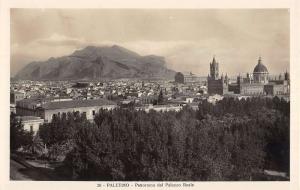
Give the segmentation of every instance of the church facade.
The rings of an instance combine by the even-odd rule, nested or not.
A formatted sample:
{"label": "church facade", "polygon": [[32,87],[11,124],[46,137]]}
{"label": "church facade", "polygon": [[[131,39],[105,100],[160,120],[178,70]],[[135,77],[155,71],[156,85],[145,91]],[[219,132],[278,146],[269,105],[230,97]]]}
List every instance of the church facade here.
{"label": "church facade", "polygon": [[207,82],[208,92],[210,94],[218,94],[222,95],[228,93],[228,89],[229,81],[227,74],[226,75],[224,78],[223,74],[220,78],[219,75],[219,63],[215,60],[215,56],[210,64],[210,73],[207,78]]}
{"label": "church facade", "polygon": [[219,95],[228,94],[255,95],[285,95],[289,94],[289,89],[290,81],[288,72],[285,72],[283,78],[280,74],[279,77],[274,79],[270,79],[268,70],[266,66],[262,62],[261,56],[259,57],[258,62],[254,69],[252,74],[247,73],[246,77],[238,76],[236,83],[230,83],[226,74],[225,78],[221,77],[219,80],[219,65],[213,57],[213,61],[210,64],[210,74],[207,79],[208,83],[208,93],[211,94],[221,94]]}

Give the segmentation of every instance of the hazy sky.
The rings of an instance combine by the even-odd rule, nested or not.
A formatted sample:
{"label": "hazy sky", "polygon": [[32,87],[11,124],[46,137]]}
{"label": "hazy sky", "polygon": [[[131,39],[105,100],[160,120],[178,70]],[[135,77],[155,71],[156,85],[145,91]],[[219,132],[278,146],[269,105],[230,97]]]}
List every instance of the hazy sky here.
{"label": "hazy sky", "polygon": [[275,74],[289,70],[289,11],[285,9],[223,9],[174,10],[170,9],[78,9],[11,9],[11,74],[13,75],[30,62],[46,60],[50,57],[56,57],[70,54],[77,49],[90,45],[108,45],[117,44],[143,55],[153,54],[165,57],[168,68],[183,72],[191,72],[202,75],[207,75],[209,71],[209,64],[214,54],[220,65],[220,72],[236,75],[240,73],[252,72],[261,54],[263,62],[268,68],[269,72]]}

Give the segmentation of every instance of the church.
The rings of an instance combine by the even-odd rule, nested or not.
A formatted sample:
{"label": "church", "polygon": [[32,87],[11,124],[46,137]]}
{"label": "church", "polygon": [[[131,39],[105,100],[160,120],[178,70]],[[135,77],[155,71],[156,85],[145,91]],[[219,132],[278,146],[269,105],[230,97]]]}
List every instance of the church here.
{"label": "church", "polygon": [[289,73],[285,71],[284,76],[280,75],[274,79],[271,79],[267,68],[262,62],[261,56],[259,57],[257,65],[255,66],[252,74],[247,73],[246,77],[238,76],[236,83],[230,83],[227,74],[224,78],[223,75],[219,78],[219,64],[214,57],[210,65],[210,74],[207,79],[208,89],[208,94],[218,94],[222,95],[227,94],[253,95],[288,95],[290,90],[289,89],[290,84]]}
{"label": "church", "polygon": [[219,64],[215,59],[215,57],[213,57],[213,59],[211,63],[210,64],[210,76],[209,74],[207,78],[208,94],[221,94],[219,95],[227,94],[228,92],[229,80],[227,74],[226,75],[224,78],[223,74],[220,78],[219,75]]}

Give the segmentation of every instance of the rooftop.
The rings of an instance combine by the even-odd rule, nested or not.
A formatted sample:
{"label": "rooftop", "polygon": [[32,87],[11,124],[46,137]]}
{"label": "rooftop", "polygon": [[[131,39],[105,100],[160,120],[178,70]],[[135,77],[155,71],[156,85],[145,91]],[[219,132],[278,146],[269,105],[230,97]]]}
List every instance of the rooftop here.
{"label": "rooftop", "polygon": [[17,116],[17,118],[23,121],[28,121],[37,120],[41,120],[41,118],[40,117],[30,116]]}
{"label": "rooftop", "polygon": [[70,108],[88,107],[98,106],[111,105],[116,105],[116,103],[112,101],[105,99],[97,99],[93,100],[74,100],[70,101],[54,102],[49,102],[42,105],[43,108],[47,110]]}
{"label": "rooftop", "polygon": [[258,61],[258,63],[255,67],[253,72],[256,73],[268,73],[268,70],[265,65],[262,64],[261,56]]}
{"label": "rooftop", "polygon": [[12,94],[24,95],[24,93],[17,91],[11,91]]}

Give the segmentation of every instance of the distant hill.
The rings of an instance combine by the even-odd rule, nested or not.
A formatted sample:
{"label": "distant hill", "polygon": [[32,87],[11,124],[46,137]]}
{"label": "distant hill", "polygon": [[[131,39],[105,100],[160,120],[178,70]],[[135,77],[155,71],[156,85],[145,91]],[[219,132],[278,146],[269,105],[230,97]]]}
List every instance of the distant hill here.
{"label": "distant hill", "polygon": [[174,78],[175,72],[166,68],[165,65],[165,61],[164,57],[153,55],[143,56],[120,46],[115,45],[111,46],[103,46],[101,47],[89,46],[83,49],[75,51],[73,54],[56,58],[51,58],[46,61],[40,62],[31,62],[15,75],[15,79],[38,80],[88,80],[107,79],[130,78],[138,78],[149,79],[154,78],[169,79]]}

